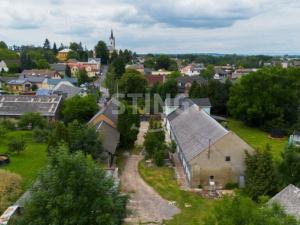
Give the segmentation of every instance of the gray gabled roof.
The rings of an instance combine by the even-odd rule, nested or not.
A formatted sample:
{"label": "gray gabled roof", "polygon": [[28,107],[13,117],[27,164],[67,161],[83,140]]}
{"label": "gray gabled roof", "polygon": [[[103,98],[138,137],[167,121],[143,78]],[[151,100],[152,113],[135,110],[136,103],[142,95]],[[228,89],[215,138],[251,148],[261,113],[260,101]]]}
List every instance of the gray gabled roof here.
{"label": "gray gabled roof", "polygon": [[178,144],[183,152],[185,158],[188,162],[205,150],[209,147],[209,144],[213,144],[224,136],[229,132],[224,128],[215,120],[193,103],[189,99],[186,105],[185,103],[185,107],[181,107],[176,110],[170,114],[167,118],[170,123],[171,128]]}
{"label": "gray gabled roof", "polygon": [[300,220],[300,189],[295,186],[291,184],[288,186],[272,198],[269,202],[269,204],[277,203],[282,206],[286,213],[287,213],[294,216],[299,220]]}
{"label": "gray gabled roof", "polygon": [[2,95],[4,96],[0,96],[0,116],[20,116],[24,114],[24,113],[33,112],[38,112],[42,114],[40,115],[47,116],[55,116],[61,102],[61,96],[54,95],[50,96],[34,96],[18,95],[20,96],[14,95]]}
{"label": "gray gabled roof", "polygon": [[18,79],[18,76],[0,76],[0,81],[4,83],[8,83],[9,81]]}
{"label": "gray gabled roof", "polygon": [[211,107],[211,103],[209,98],[194,98],[196,99],[191,99],[194,103],[200,107]]}
{"label": "gray gabled roof", "polygon": [[25,79],[29,82],[34,84],[35,83],[42,83],[46,78],[45,76],[41,75],[41,76],[25,75],[21,74],[19,77],[19,79]]}
{"label": "gray gabled roof", "polygon": [[100,123],[96,125],[96,130],[98,131],[102,138],[102,145],[104,150],[112,154],[115,154],[117,146],[118,146],[120,137],[120,133],[119,133],[118,129],[114,128],[104,121],[101,121]]}
{"label": "gray gabled roof", "polygon": [[89,121],[89,123],[91,122],[100,115],[102,114],[109,118],[116,126],[118,122],[118,106],[114,101],[116,100],[112,99],[111,99],[93,118]]}
{"label": "gray gabled roof", "polygon": [[64,94],[69,98],[74,96],[80,93],[81,91],[82,90],[78,87],[71,86],[63,84],[61,85],[56,89],[55,89],[53,93],[56,94],[60,94],[58,95]]}
{"label": "gray gabled roof", "polygon": [[54,63],[56,64],[52,64],[50,65],[52,70],[54,70],[60,72],[65,72],[66,68],[66,64],[64,63]]}

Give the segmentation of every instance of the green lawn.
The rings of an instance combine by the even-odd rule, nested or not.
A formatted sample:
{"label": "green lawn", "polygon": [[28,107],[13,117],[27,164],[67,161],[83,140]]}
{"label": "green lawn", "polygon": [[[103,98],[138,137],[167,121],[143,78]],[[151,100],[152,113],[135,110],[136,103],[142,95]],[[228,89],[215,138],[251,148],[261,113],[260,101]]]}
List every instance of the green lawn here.
{"label": "green lawn", "polygon": [[245,125],[243,122],[232,119],[230,119],[228,123],[228,125],[229,129],[233,131],[255,149],[264,149],[267,143],[268,144],[270,145],[273,153],[274,159],[277,161],[281,159],[281,154],[287,145],[288,144],[288,140],[287,138],[281,139],[273,139],[269,138],[269,134],[260,130],[256,128],[252,128]]}
{"label": "green lawn", "polygon": [[46,152],[46,144],[42,144],[36,143],[32,140],[32,131],[13,131],[8,133],[5,137],[0,139],[0,153],[3,153],[7,152],[7,144],[11,138],[16,137],[22,137],[26,140],[27,146],[24,152],[20,153],[20,155],[15,154],[10,157],[10,164],[6,166],[0,167],[2,169],[8,170],[15,173],[19,174],[23,179],[22,186],[25,191],[36,178],[40,170],[45,166],[47,153]]}
{"label": "green lawn", "polygon": [[[214,201],[210,200],[206,200],[196,194],[189,192],[183,191],[178,187],[174,172],[172,168],[165,167],[157,168],[149,168],[145,166],[144,161],[139,162],[139,172],[143,179],[151,186],[164,198],[170,201],[176,201],[177,205],[181,210],[180,214],[175,215],[173,219],[169,221],[165,221],[165,225],[198,225],[203,223],[203,218],[209,213]],[[186,203],[191,205],[192,207],[188,208],[184,207]]]}

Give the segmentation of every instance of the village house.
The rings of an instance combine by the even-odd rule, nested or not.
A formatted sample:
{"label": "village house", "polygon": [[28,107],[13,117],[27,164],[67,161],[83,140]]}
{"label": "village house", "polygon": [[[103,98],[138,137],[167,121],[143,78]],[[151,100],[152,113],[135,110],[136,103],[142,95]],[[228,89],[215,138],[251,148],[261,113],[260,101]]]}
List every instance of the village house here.
{"label": "village house", "polygon": [[114,102],[114,98],[107,103],[105,105],[89,122],[88,125],[92,127],[95,127],[97,131],[100,135],[102,139],[102,145],[105,152],[105,156],[107,159],[107,164],[109,168],[113,165],[117,147],[119,143],[120,135],[120,134],[117,128],[118,120],[118,105]]}
{"label": "village house", "polygon": [[145,77],[147,81],[149,86],[151,86],[151,87],[157,83],[161,84],[165,83],[166,79],[166,76],[164,75],[149,75],[145,76]]}
{"label": "village house", "polygon": [[18,79],[18,77],[16,76],[0,76],[0,89],[4,89],[8,84],[9,81]]}
{"label": "village house", "polygon": [[189,91],[191,86],[192,86],[193,82],[195,82],[201,85],[204,84],[208,83],[207,82],[203,77],[196,75],[198,76],[189,76],[185,75],[187,76],[181,76],[177,78],[178,92],[181,93],[185,93],[187,96]]}
{"label": "village house", "polygon": [[69,84],[65,84],[64,82],[60,82],[53,88],[52,93],[53,94],[61,95],[65,98],[67,99],[75,96],[76,95],[83,96],[87,95],[87,92],[82,88],[77,87],[72,85],[71,87]]}
{"label": "village house", "polygon": [[126,69],[131,69],[136,70],[143,74],[145,74],[145,69],[143,64],[132,64],[130,65],[126,65]]}
{"label": "village house", "polygon": [[20,79],[10,80],[7,84],[9,92],[15,94],[25,93],[31,91],[32,85],[26,78],[24,79]]}
{"label": "village house", "polygon": [[252,69],[236,69],[232,74],[231,79],[238,79],[252,72],[256,72],[258,70],[254,68]]}
{"label": "village house", "polygon": [[48,78],[43,81],[41,89],[53,90],[57,84],[62,83],[63,83],[70,86],[75,86],[77,84],[77,80],[73,78],[70,78],[66,76],[62,79],[48,79]]}
{"label": "village house", "polygon": [[40,76],[24,75],[21,74],[18,79],[23,80],[25,79],[31,84],[31,88],[35,90],[42,87],[42,85],[45,79],[48,79],[44,76]]}
{"label": "village house", "polygon": [[252,153],[253,149],[233,132],[227,130],[211,117],[207,112],[190,100],[185,100],[180,104],[178,108],[166,115],[166,129],[172,140],[176,141],[177,147],[176,152],[181,163],[187,180],[191,187],[205,186],[213,183],[219,186],[223,186],[230,182],[239,183],[240,186],[244,186],[245,180],[245,165],[244,161],[246,156],[246,151]]}
{"label": "village house", "polygon": [[67,61],[69,53],[70,52],[73,50],[67,48],[65,49],[64,49],[58,52],[57,56],[56,57],[60,62],[64,62]]}
{"label": "village house", "polygon": [[90,61],[86,62],[80,62],[74,59],[71,59],[67,61],[67,65],[70,67],[72,75],[75,76],[77,75],[80,70],[85,70],[87,73],[88,77],[95,77],[95,76],[100,74],[100,61],[97,59],[91,58]]}
{"label": "village house", "polygon": [[8,72],[9,70],[9,69],[6,64],[5,61],[1,60],[0,63],[0,73],[3,72]]}
{"label": "village house", "polygon": [[59,72],[54,70],[42,69],[43,70],[36,69],[33,69],[29,70],[23,70],[21,74],[21,75],[25,77],[28,76],[36,76],[48,78],[55,79],[61,79],[61,76]]}
{"label": "village house", "polygon": [[62,97],[54,95],[52,96],[41,96],[11,95],[4,95],[0,97],[0,118],[17,118],[21,116],[26,113],[33,112],[38,112],[44,117],[50,120],[55,120],[59,118],[59,110],[61,103]]}
{"label": "village house", "polygon": [[56,71],[61,75],[59,76],[64,76],[65,74],[66,67],[66,63],[54,63],[56,64],[52,64],[50,65],[51,69],[52,70]]}
{"label": "village house", "polygon": [[[188,104],[188,100],[189,98],[187,97],[183,94],[177,96],[174,99],[170,98],[165,100],[164,110],[164,114],[167,115],[168,115],[180,107],[180,105],[184,104],[184,102],[187,102]],[[190,99],[191,101],[199,107],[199,110],[202,109],[209,115],[211,115],[211,108],[212,106],[209,98],[198,98],[196,99]]]}
{"label": "village house", "polygon": [[160,69],[156,71],[152,71],[151,74],[152,75],[162,75],[167,76],[171,74],[173,72],[169,71],[168,71],[164,69]]}
{"label": "village house", "polygon": [[200,75],[201,71],[204,70],[204,65],[200,64],[190,64],[184,67],[180,70],[181,74],[189,76]]}
{"label": "village house", "polygon": [[288,214],[296,217],[296,219],[300,220],[300,189],[297,187],[291,184],[285,188],[280,192],[277,194],[272,198],[270,200],[268,203],[270,205],[275,204],[273,203],[279,204],[282,208],[283,206],[284,211]]}

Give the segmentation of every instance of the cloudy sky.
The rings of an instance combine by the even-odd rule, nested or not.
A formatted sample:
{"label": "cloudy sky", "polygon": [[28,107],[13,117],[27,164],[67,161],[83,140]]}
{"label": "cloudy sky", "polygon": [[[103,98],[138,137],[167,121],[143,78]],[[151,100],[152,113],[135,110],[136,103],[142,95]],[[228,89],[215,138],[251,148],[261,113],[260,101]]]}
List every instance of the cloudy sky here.
{"label": "cloudy sky", "polygon": [[41,45],[46,37],[52,41],[66,44],[72,41],[80,41],[89,48],[92,48],[99,39],[107,41],[110,33],[110,29],[113,29],[117,40],[117,48],[129,48],[139,53],[227,53],[250,54],[300,54],[300,0],[150,0],[35,0],[0,0],[0,39],[10,44],[30,44]]}

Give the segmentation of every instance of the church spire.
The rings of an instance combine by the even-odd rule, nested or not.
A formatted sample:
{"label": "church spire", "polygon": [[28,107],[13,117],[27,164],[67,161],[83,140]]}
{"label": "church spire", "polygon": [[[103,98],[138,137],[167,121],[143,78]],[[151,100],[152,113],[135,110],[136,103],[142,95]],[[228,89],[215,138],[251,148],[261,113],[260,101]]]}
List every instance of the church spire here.
{"label": "church spire", "polygon": [[110,38],[113,39],[114,39],[113,30],[111,28],[111,34]]}

